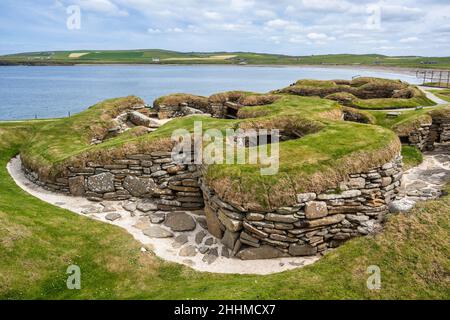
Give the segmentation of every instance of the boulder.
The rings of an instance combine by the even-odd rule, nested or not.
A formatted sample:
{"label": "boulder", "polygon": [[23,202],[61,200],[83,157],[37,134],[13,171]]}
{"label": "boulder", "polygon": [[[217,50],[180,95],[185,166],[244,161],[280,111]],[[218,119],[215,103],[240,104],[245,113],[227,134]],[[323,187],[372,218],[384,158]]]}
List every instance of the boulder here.
{"label": "boulder", "polygon": [[240,251],[236,254],[237,257],[243,260],[248,260],[267,259],[271,259],[281,257],[283,256],[283,253],[279,250],[274,247],[268,245],[264,245],[257,248],[250,248],[244,249]]}
{"label": "boulder", "polygon": [[154,128],[158,128],[159,124],[158,123],[147,116],[137,111],[131,111],[128,115],[128,120],[135,125],[140,126],[142,126]]}
{"label": "boulder", "polygon": [[123,186],[126,190],[130,192],[130,194],[136,197],[140,197],[146,194],[148,194],[152,192],[152,190],[157,186],[152,178],[148,178],[131,176],[127,176],[124,180],[123,182]]}
{"label": "boulder", "polygon": [[85,178],[82,176],[77,176],[75,177],[69,178],[68,180],[70,192],[73,196],[83,196],[85,193],[86,192],[85,187]]}
{"label": "boulder", "polygon": [[146,229],[143,231],[144,235],[145,235],[151,238],[168,238],[173,237],[173,233],[161,227],[157,226],[150,226],[150,227]]}
{"label": "boulder", "polygon": [[311,201],[306,203],[305,210],[305,215],[307,219],[316,219],[324,217],[328,215],[328,210],[326,202],[318,201]]}
{"label": "boulder", "polygon": [[392,213],[397,213],[406,212],[414,208],[415,204],[416,204],[415,201],[405,198],[404,198],[400,200],[392,201],[389,205],[389,211]]}
{"label": "boulder", "polygon": [[167,227],[171,228],[172,231],[182,232],[185,231],[191,231],[195,229],[196,227],[196,223],[194,219],[189,215],[183,212],[177,211],[173,212],[168,213],[164,223]]}
{"label": "boulder", "polygon": [[106,173],[102,173],[92,176],[88,177],[87,185],[89,189],[90,190],[96,193],[102,193],[113,192],[115,191],[114,182],[114,175],[108,172],[104,172]]}
{"label": "boulder", "polygon": [[190,107],[186,106],[182,106],[181,108],[181,112],[185,115],[190,115],[201,114],[205,113],[200,110]]}

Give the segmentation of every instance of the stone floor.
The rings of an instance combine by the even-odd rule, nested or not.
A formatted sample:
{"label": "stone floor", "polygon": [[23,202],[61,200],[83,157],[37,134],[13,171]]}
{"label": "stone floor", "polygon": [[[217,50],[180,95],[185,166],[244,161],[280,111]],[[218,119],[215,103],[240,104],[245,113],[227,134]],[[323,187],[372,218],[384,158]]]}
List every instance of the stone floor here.
{"label": "stone floor", "polygon": [[405,172],[403,177],[402,186],[400,190],[399,198],[405,198],[414,201],[423,201],[435,199],[441,196],[443,187],[450,181],[450,144],[446,143],[437,145],[435,151],[424,153],[424,160],[422,164]]}

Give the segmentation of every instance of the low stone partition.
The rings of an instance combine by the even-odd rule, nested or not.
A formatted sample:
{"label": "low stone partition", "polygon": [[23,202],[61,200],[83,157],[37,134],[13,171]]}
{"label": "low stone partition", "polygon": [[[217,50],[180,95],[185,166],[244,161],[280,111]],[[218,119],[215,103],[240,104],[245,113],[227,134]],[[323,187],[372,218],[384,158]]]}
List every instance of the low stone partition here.
{"label": "low stone partition", "polygon": [[205,201],[205,214],[209,232],[216,237],[238,257],[242,259],[263,259],[287,256],[303,256],[314,255],[327,249],[336,247],[348,239],[361,235],[366,235],[378,229],[388,211],[388,205],[395,197],[399,190],[402,174],[402,160],[400,155],[393,161],[364,173],[351,174],[346,181],[340,184],[337,189],[322,194],[310,193],[297,194],[297,205],[290,207],[283,207],[264,212],[248,212],[232,206],[218,197],[202,177],[200,184]]}
{"label": "low stone partition", "polygon": [[111,164],[101,164],[88,162],[85,167],[69,167],[67,175],[54,180],[43,179],[23,166],[23,170],[29,179],[39,185],[51,191],[86,197],[92,201],[113,200],[126,200],[133,197],[142,198],[156,198],[159,210],[194,210],[203,208],[203,200],[201,191],[198,184],[199,173],[196,165],[182,165],[173,162],[170,152],[153,152],[149,154],[139,154],[129,155],[122,159],[114,159]]}
{"label": "low stone partition", "polygon": [[409,132],[407,136],[400,136],[402,143],[417,147],[420,151],[429,150],[427,151],[434,150],[434,145],[437,143],[443,143],[450,142],[450,119],[432,116],[432,122],[430,123],[421,124],[419,127]]}

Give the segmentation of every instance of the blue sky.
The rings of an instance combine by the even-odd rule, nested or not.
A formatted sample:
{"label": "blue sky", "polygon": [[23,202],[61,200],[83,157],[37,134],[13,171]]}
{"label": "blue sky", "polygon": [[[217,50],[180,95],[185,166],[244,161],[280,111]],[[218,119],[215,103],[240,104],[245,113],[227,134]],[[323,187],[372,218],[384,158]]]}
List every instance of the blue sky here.
{"label": "blue sky", "polygon": [[[246,51],[280,53],[299,55],[334,53],[378,53],[392,55],[415,55],[450,56],[450,0],[399,0],[383,1],[359,0],[155,0],[0,0],[0,54],[30,51],[95,49],[130,49],[157,48],[181,51]],[[80,29],[72,30],[66,27],[68,17],[67,6],[77,5],[81,11]]]}

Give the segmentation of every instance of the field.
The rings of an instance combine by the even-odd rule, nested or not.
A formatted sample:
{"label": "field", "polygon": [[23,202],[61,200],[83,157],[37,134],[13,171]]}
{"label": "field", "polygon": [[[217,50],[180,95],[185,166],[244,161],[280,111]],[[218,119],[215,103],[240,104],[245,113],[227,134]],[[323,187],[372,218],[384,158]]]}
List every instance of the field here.
{"label": "field", "polygon": [[338,65],[388,67],[417,68],[450,69],[450,57],[392,57],[374,54],[361,55],[341,54],[327,55],[293,56],[274,54],[242,52],[211,52],[207,53],[197,52],[181,52],[153,49],[144,49],[142,50],[94,51],[87,50],[69,51],[56,51],[23,53],[0,56],[0,65],[16,64],[35,65],[107,64],[238,64],[261,65]]}

